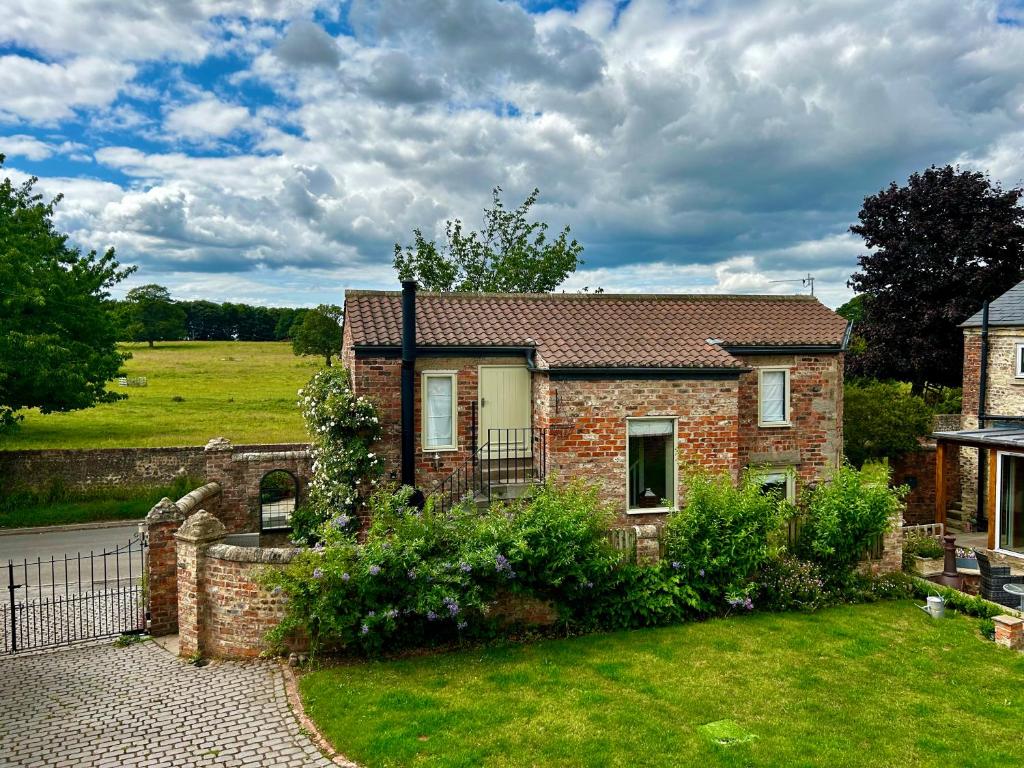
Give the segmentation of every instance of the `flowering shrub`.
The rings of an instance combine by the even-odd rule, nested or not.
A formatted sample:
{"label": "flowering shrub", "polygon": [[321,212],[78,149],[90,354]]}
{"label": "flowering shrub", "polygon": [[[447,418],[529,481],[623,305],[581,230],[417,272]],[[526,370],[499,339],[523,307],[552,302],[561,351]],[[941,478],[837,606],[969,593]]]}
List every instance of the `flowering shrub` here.
{"label": "flowering shrub", "polygon": [[874,540],[889,530],[908,490],[905,486],[898,488],[890,488],[888,470],[885,465],[866,465],[861,471],[846,465],[839,468],[830,480],[820,484],[806,493],[799,538],[797,544],[797,555],[821,564],[828,578],[841,579],[855,567]]}
{"label": "flowering shrub", "polygon": [[654,566],[626,565],[608,541],[609,515],[597,502],[595,491],[578,484],[564,488],[542,487],[531,501],[479,512],[470,504],[443,512],[430,501],[421,512],[407,506],[410,490],[376,492],[368,503],[373,520],[363,543],[357,543],[341,520],[330,519],[317,530],[318,545],[298,556],[285,570],[267,572],[265,582],[288,596],[288,615],[274,633],[278,641],[301,626],[318,648],[356,648],[370,653],[389,647],[427,644],[488,635],[493,631],[492,607],[503,591],[553,602],[564,625],[580,628],[615,628],[667,623],[694,614],[698,601],[680,568],[666,563]]}
{"label": "flowering shrub", "polygon": [[725,608],[747,610],[754,608],[751,599],[756,588],[752,578],[773,553],[772,543],[777,537],[788,509],[787,502],[771,494],[763,493],[759,483],[746,475],[736,487],[728,474],[714,475],[695,473],[686,478],[687,498],[685,508],[672,512],[665,526],[666,558],[680,564],[680,569],[699,597],[697,608],[706,613],[715,613]]}
{"label": "flowering shrub", "polygon": [[372,450],[374,442],[380,437],[381,427],[375,408],[364,396],[356,397],[352,391],[348,372],[340,368],[328,368],[317,372],[303,389],[299,389],[299,406],[312,441],[313,474],[306,501],[293,517],[293,538],[299,543],[313,543],[318,527],[330,520],[343,532],[353,532],[356,527],[356,515],[365,493],[375,485],[383,471],[383,462]]}
{"label": "flowering shrub", "polygon": [[760,608],[771,611],[812,611],[833,603],[834,599],[825,587],[825,579],[820,567],[816,564],[789,556],[769,559],[763,566],[757,580],[757,598]]}

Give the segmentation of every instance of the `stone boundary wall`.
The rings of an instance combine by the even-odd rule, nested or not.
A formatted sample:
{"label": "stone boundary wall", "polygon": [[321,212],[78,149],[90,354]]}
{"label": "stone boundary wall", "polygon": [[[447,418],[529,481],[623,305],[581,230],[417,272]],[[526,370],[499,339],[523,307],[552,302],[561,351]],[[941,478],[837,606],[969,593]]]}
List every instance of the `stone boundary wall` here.
{"label": "stone boundary wall", "polygon": [[[0,489],[22,488],[42,491],[59,482],[72,491],[101,487],[148,486],[168,485],[180,476],[204,478],[207,460],[205,445],[204,446],[30,450],[0,451]],[[258,444],[232,446],[233,450],[242,453],[264,453],[278,451],[299,451],[309,449],[306,443]]]}

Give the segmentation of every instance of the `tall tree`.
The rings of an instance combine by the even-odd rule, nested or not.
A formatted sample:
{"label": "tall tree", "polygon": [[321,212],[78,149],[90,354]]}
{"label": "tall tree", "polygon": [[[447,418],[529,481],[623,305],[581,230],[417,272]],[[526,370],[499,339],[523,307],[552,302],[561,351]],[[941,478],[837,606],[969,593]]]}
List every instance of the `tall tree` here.
{"label": "tall tree", "polygon": [[960,382],[962,365],[962,335],[957,325],[979,309],[985,299],[992,300],[1024,278],[1024,209],[1019,204],[1024,189],[1004,190],[982,173],[947,166],[913,174],[904,187],[895,183],[866,199],[852,232],[863,237],[870,251],[859,257],[860,270],[852,276],[849,285],[864,296],[859,332],[866,346],[856,358],[853,373],[910,382],[918,393],[929,385],[955,386]]}
{"label": "tall tree", "polygon": [[570,237],[570,229],[567,225],[554,240],[548,240],[548,224],[528,220],[530,210],[540,195],[536,188],[519,207],[511,210],[505,208],[501,198],[501,187],[495,187],[492,193],[492,207],[484,210],[484,226],[481,232],[465,231],[461,219],[447,220],[445,230],[445,242],[439,246],[432,240],[427,240],[419,229],[414,230],[414,244],[404,248],[396,242],[393,265],[403,279],[415,278],[427,291],[468,291],[538,293],[554,291],[581,263],[582,245]]}
{"label": "tall tree", "polygon": [[301,323],[294,332],[292,341],[294,354],[299,355],[321,355],[325,357],[326,365],[331,367],[333,356],[340,353],[342,345],[342,330],[341,326],[342,308],[335,305],[319,305],[316,309],[306,312]]}
{"label": "tall tree", "polygon": [[131,340],[148,342],[149,347],[153,347],[155,341],[172,340],[180,340],[186,336],[186,314],[184,309],[173,301],[167,288],[153,283],[133,288],[126,296],[127,320],[126,332]]}
{"label": "tall tree", "polygon": [[[54,207],[63,197],[59,195],[47,203],[34,191],[35,177],[18,186],[6,177],[0,183],[0,430],[12,427],[21,418],[20,409],[37,407],[44,413],[79,409],[121,398],[105,389],[106,383],[116,375],[125,357],[117,351],[115,325],[108,308],[108,290],[135,270],[120,267],[111,248],[100,257],[94,250],[84,254],[67,243],[67,235],[58,231],[53,224]],[[5,156],[0,155],[0,168]]]}

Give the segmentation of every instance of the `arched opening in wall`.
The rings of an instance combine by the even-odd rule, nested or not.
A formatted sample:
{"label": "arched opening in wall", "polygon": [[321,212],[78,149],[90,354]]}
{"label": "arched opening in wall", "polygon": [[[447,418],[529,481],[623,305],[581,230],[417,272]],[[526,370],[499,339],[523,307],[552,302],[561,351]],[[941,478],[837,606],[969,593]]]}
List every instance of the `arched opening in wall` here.
{"label": "arched opening in wall", "polygon": [[281,469],[275,469],[264,475],[260,482],[260,498],[261,528],[262,532],[289,530],[291,526],[291,518],[298,501],[298,481],[291,472]]}

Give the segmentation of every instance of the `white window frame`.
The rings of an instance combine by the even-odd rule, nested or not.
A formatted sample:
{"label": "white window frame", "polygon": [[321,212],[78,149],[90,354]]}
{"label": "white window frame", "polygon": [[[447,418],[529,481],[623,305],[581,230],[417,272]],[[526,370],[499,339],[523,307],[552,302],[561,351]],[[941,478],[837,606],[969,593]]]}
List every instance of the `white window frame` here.
{"label": "white window frame", "polygon": [[[787,366],[769,366],[758,368],[758,387],[757,396],[758,418],[758,426],[763,428],[780,427],[792,427],[791,400],[791,368]],[[780,421],[765,421],[763,414],[763,375],[767,372],[782,372],[784,376],[784,410],[785,418]]]}
{"label": "white window frame", "polygon": [[785,497],[786,501],[795,504],[796,500],[796,470],[794,466],[761,466],[748,469],[752,478],[761,485],[765,485],[769,482],[773,482],[775,478],[782,477],[785,479]]}
{"label": "white window frame", "polygon": [[1022,363],[1024,363],[1024,342],[1017,342],[1015,345],[1015,371],[1014,375],[1015,379],[1024,380],[1024,370],[1022,370]]}
{"label": "white window frame", "polygon": [[[625,506],[627,515],[663,514],[671,511],[679,505],[678,437],[678,417],[670,415],[652,415],[639,417],[627,417],[625,428],[624,464],[625,468]],[[635,421],[667,421],[671,421],[673,426],[672,437],[672,454],[673,506],[666,507],[662,506],[651,508],[630,508],[629,501],[630,468],[629,463],[629,423]]]}
{"label": "white window frame", "polygon": [[[1002,531],[1001,526],[1003,494],[1002,490],[1003,474],[1003,457],[1012,457],[1024,460],[1024,453],[1005,451],[996,451],[996,498],[994,508],[995,521],[990,520],[989,524],[995,526],[994,543],[996,552],[1019,559],[1024,559],[1024,553],[1001,548],[1000,544]],[[979,482],[983,482],[984,478],[979,478]]]}
{"label": "white window frame", "polygon": [[[431,370],[421,372],[421,449],[423,453],[449,452],[458,450],[458,371],[442,370]],[[448,378],[451,382],[451,407],[452,441],[449,445],[427,446],[428,427],[428,382],[429,378]]]}

